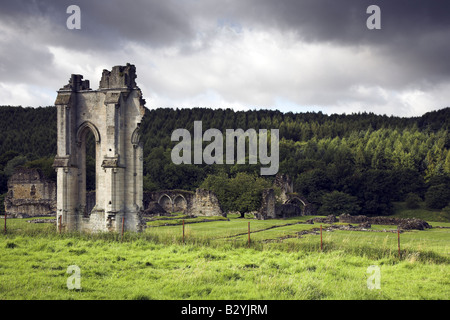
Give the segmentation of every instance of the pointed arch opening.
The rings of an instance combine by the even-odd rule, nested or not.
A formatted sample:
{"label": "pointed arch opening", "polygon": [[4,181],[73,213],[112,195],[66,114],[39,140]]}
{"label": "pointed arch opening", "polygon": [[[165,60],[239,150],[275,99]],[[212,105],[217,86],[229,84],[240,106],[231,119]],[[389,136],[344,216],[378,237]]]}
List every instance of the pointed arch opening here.
{"label": "pointed arch opening", "polygon": [[165,194],[162,194],[158,200],[158,204],[167,212],[173,213],[173,204],[172,200],[169,195]]}
{"label": "pointed arch opening", "polygon": [[79,179],[80,187],[79,192],[81,208],[84,217],[89,217],[91,212],[96,204],[96,192],[98,185],[97,177],[98,175],[98,157],[100,138],[97,128],[90,122],[84,122],[79,128],[77,132],[77,142],[79,149],[78,157]]}

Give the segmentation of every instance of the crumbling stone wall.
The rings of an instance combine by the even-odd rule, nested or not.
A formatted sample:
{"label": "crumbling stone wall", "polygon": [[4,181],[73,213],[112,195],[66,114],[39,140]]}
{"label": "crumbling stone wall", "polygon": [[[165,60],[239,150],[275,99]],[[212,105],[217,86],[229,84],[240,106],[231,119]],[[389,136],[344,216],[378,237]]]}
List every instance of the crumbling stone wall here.
{"label": "crumbling stone wall", "polygon": [[281,203],[286,203],[288,199],[288,194],[294,193],[293,188],[293,182],[288,175],[284,174],[277,174],[273,183],[274,187],[277,187],[281,190],[280,195],[277,196],[277,200]]}
{"label": "crumbling stone wall", "polygon": [[367,223],[379,225],[398,225],[401,229],[410,230],[410,229],[423,230],[432,227],[425,221],[420,219],[412,218],[401,218],[381,216],[371,217],[360,215],[356,216],[352,216],[348,214],[343,214],[338,217],[339,222],[348,223],[357,223],[359,224],[363,223]]}
{"label": "crumbling stone wall", "polygon": [[262,193],[261,201],[261,205],[260,208],[256,214],[256,218],[261,220],[265,220],[269,218],[276,218],[276,198],[274,189],[264,189]]}
{"label": "crumbling stone wall", "polygon": [[300,216],[304,215],[303,212],[302,208],[298,205],[290,203],[286,203],[281,205],[276,206],[275,211],[276,209],[276,217],[279,218],[286,218]]}
{"label": "crumbling stone wall", "polygon": [[[262,190],[261,207],[255,215],[257,219],[280,218],[284,218],[314,214],[314,209],[305,198],[293,192],[293,183],[288,175],[280,174],[276,176],[273,184],[274,188]],[[280,190],[280,195],[275,195],[274,187]]]}
{"label": "crumbling stone wall", "polygon": [[19,218],[41,216],[51,216],[56,214],[56,183],[45,178],[40,169],[17,168],[8,181],[8,192],[5,198],[5,212],[12,217]]}
{"label": "crumbling stone wall", "polygon": [[194,195],[192,206],[190,206],[188,210],[188,214],[198,216],[226,216],[221,207],[218,199],[214,192],[208,190],[202,189],[196,189],[195,196]]}
{"label": "crumbling stone wall", "polygon": [[145,215],[180,212],[187,213],[189,210],[189,208],[192,204],[195,193],[191,191],[183,190],[159,190],[161,191],[149,192],[144,193],[143,201],[144,203],[144,211]]}
{"label": "crumbling stone wall", "polygon": [[182,190],[165,190],[153,192],[148,192],[144,193],[144,216],[155,215],[162,215],[177,212],[182,212],[188,215],[201,216],[226,216],[221,207],[218,199],[214,192],[202,189],[197,189],[195,193],[190,191]]}

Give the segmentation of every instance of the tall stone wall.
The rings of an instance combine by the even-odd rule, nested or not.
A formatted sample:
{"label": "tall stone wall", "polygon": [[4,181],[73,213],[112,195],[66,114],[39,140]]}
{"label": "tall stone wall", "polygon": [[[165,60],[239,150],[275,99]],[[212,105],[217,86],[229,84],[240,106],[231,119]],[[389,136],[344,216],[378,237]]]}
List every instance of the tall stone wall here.
{"label": "tall stone wall", "polygon": [[192,206],[189,207],[188,212],[190,215],[201,216],[226,216],[221,207],[218,199],[214,192],[207,190],[201,189],[197,189],[193,201]]}
{"label": "tall stone wall", "polygon": [[[295,193],[293,189],[293,183],[288,175],[278,174],[275,178],[272,188],[263,190],[262,195],[260,208],[256,214],[256,218],[263,220],[270,218],[286,218],[305,215],[309,215],[313,214],[314,210],[313,208],[304,197]],[[273,188],[276,188],[280,191],[280,195],[276,195]]]}
{"label": "tall stone wall", "polygon": [[46,179],[39,169],[18,168],[11,177],[8,182],[8,192],[5,198],[5,210],[8,215],[16,218],[42,216],[51,216],[56,215],[56,183]]}
{"label": "tall stone wall", "polygon": [[261,220],[265,220],[269,218],[276,218],[276,199],[274,189],[264,189],[262,193],[261,204],[261,206],[256,215],[256,218]]}
{"label": "tall stone wall", "polygon": [[277,174],[273,183],[274,187],[278,187],[279,188],[281,192],[280,193],[277,197],[278,202],[283,203],[287,202],[288,198],[288,194],[293,193],[293,182],[288,175],[284,174]]}
{"label": "tall stone wall", "polygon": [[[57,218],[61,218],[63,231],[121,231],[123,226],[124,231],[141,231],[145,225],[141,217],[143,209],[143,147],[140,137],[139,127],[145,112],[145,101],[139,88],[136,84],[136,70],[134,65],[128,64],[124,66],[114,66],[111,71],[103,70],[98,90],[91,90],[89,80],[84,80],[82,75],[72,74],[68,84],[59,89],[55,103],[57,110],[57,154],[53,165],[57,172]],[[95,140],[95,159],[96,185],[95,202],[87,201],[86,186],[86,138],[89,133],[93,133]]]}

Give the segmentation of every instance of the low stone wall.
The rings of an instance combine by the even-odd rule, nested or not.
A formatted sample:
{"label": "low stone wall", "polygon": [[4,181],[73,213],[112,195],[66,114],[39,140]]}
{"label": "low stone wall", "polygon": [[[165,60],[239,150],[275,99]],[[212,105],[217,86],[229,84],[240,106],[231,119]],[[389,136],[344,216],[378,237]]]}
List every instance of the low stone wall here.
{"label": "low stone wall", "polygon": [[157,216],[169,214],[168,213],[164,208],[163,208],[155,201],[149,201],[146,206],[144,211],[143,213],[143,217],[159,215]]}
{"label": "low stone wall", "polygon": [[218,199],[214,192],[202,189],[197,189],[195,192],[183,190],[167,190],[144,193],[144,216],[159,215],[163,215],[175,212],[182,212],[185,214],[195,216],[226,216],[221,207]]}
{"label": "low stone wall", "polygon": [[338,216],[339,222],[348,223],[352,223],[356,224],[367,223],[381,225],[397,225],[402,229],[409,230],[414,229],[419,230],[423,230],[432,227],[425,221],[420,219],[412,218],[400,218],[380,216],[372,217],[365,216],[361,215],[357,216],[353,216],[346,214]]}
{"label": "low stone wall", "polygon": [[338,222],[338,220],[335,215],[330,215],[328,216],[323,218],[317,217],[319,218],[314,218],[313,221],[319,223],[327,223],[332,224],[330,223]]}
{"label": "low stone wall", "polygon": [[299,216],[302,216],[303,214],[302,208],[297,205],[289,203],[285,204],[279,205],[275,208],[277,218],[287,218]]}

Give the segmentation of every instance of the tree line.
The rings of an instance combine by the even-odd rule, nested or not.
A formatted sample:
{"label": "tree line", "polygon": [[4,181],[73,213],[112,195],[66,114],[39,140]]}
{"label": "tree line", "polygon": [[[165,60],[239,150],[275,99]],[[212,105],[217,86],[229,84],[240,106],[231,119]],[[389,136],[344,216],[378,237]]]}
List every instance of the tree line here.
{"label": "tree line", "polygon": [[[249,196],[256,199],[262,187],[269,185],[274,177],[259,177],[259,165],[240,164],[226,165],[174,165],[171,160],[171,151],[177,142],[171,142],[171,134],[175,129],[184,128],[193,133],[194,121],[202,121],[203,129],[216,128],[223,132],[227,129],[280,129],[280,173],[288,174],[294,182],[294,190],[304,196],[323,214],[342,212],[353,214],[384,215],[392,213],[392,201],[425,200],[429,208],[440,209],[448,205],[450,198],[450,141],[449,137],[450,108],[427,113],[420,117],[405,118],[364,113],[326,115],[320,112],[285,113],[275,110],[234,111],[230,109],[193,108],[189,109],[148,109],[140,127],[144,151],[144,189],[149,192],[164,189],[177,189],[194,190],[200,186],[212,189],[222,197],[229,210],[239,208],[249,211],[258,207],[258,201],[250,201],[246,204],[237,199],[246,189],[228,186],[244,185],[243,181],[253,181],[248,188],[253,190]],[[56,179],[51,164],[56,153],[56,107],[28,108],[4,106],[0,111],[0,195],[6,192],[6,182],[16,166],[40,167],[50,179]],[[240,193],[233,196],[229,191],[238,189]]]}

